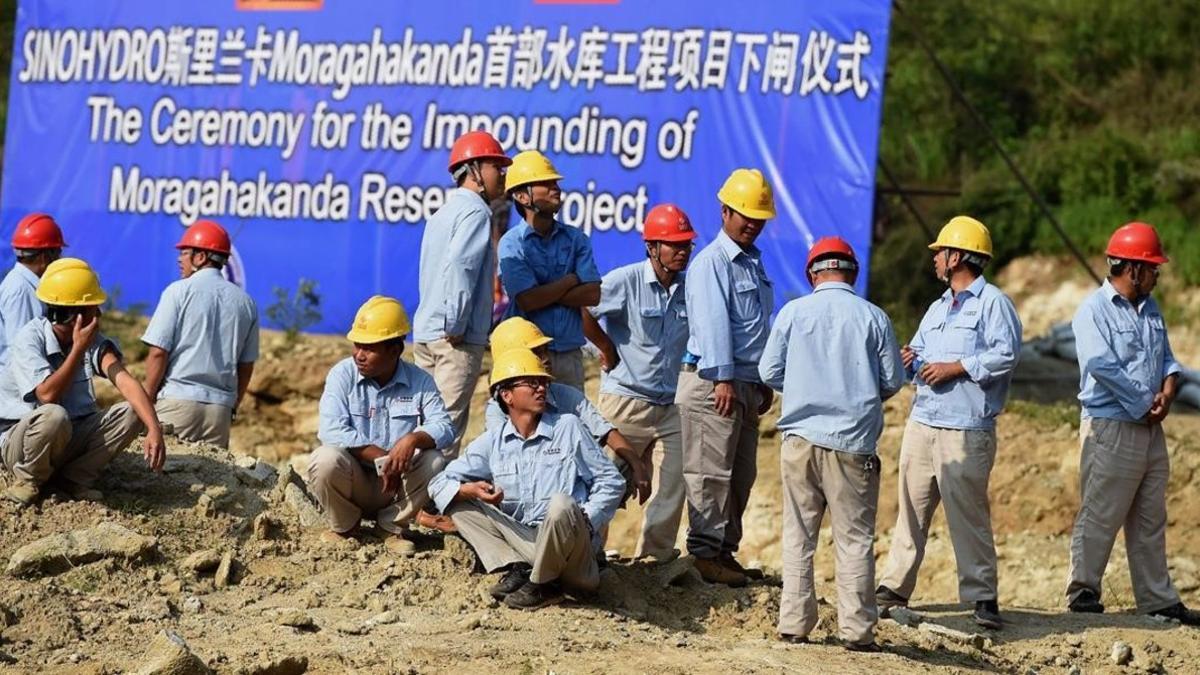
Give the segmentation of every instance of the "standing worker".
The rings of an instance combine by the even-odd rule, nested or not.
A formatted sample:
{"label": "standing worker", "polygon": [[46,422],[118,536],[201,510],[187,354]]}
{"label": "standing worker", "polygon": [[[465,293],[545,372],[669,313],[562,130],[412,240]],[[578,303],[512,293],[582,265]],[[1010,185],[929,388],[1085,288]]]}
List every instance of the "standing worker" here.
{"label": "standing worker", "polygon": [[[603,373],[598,404],[602,413],[622,430],[644,467],[652,467],[652,495],[646,504],[635,556],[666,560],[678,555],[675,547],[684,501],[682,445],[679,410],[674,401],[679,375],[679,364],[686,349],[688,334],[684,271],[690,259],[696,235],[686,214],[674,204],[661,204],[649,210],[642,230],[647,259],[612,270],[602,280],[601,303],[583,315],[585,335],[600,349]],[[603,328],[597,319],[606,321]]]}
{"label": "standing worker", "polygon": [[899,508],[887,564],[876,593],[880,609],[906,605],[916,584],[934,511],[942,500],[957,564],[960,601],[975,604],[974,621],[985,628],[999,629],[1002,623],[998,607],[997,560],[991,525],[988,484],[996,453],[995,417],[1002,411],[1021,345],[1022,326],[1011,300],[983,277],[983,270],[993,255],[990,233],[980,221],[960,215],[945,224],[931,248],[936,276],[950,288],[929,307],[912,341],[900,351],[906,369],[917,383],[916,398],[902,439],[899,473]]}
{"label": "standing worker", "polygon": [[321,536],[324,541],[341,546],[353,546],[362,516],[373,517],[389,551],[405,557],[415,553],[415,544],[404,535],[414,518],[423,525],[431,525],[433,517],[421,510],[429,500],[428,482],[446,465],[440,449],[453,442],[453,428],[431,375],[401,358],[410,326],[402,304],[397,299],[376,295],[367,300],[357,312],[347,339],[353,343],[353,355],[332,366],[319,403],[319,439],[322,444],[313,454],[308,469],[308,483],[327,516],[330,529]]}
{"label": "standing worker", "polygon": [[161,421],[173,425],[175,435],[184,440],[228,448],[232,419],[246,392],[259,351],[259,325],[256,305],[246,292],[222,276],[221,271],[231,253],[231,241],[226,231],[214,221],[200,220],[189,227],[176,245],[181,279],[172,283],[164,290],[142,339],[149,347],[146,363],[145,390],[152,400],[158,399],[155,408]]}
{"label": "standing worker", "polygon": [[1070,583],[1067,592],[1071,612],[1103,613],[1102,579],[1118,529],[1123,527],[1135,602],[1139,612],[1178,620],[1187,625],[1200,625],[1200,613],[1186,608],[1171,581],[1166,553],[1167,503],[1169,460],[1162,424],[1177,394],[1181,368],[1172,354],[1163,317],[1151,294],[1157,283],[1160,265],[1168,262],[1154,227],[1134,221],[1115,230],[1105,250],[1110,270],[1107,280],[1083,302],[1072,323],[1081,375],[1080,401],[1082,406],[1080,483],[1081,503],[1072,534]]}
{"label": "standing worker", "polygon": [[446,203],[428,220],[423,234],[420,256],[420,302],[414,316],[414,361],[433,376],[455,429],[454,442],[444,450],[450,460],[457,455],[469,418],[471,398],[478,379],[492,315],[495,256],[491,239],[492,201],[504,195],[504,169],[512,163],[493,136],[483,131],[471,131],[456,140],[451,150],[449,170],[458,187],[447,194]]}
{"label": "standing worker", "polygon": [[[46,483],[54,483],[74,499],[98,501],[103,495],[93,487],[107,464],[145,428],[146,435],[141,448],[150,469],[160,472],[165,460],[165,447],[153,404],[137,380],[126,371],[117,343],[100,333],[101,317],[100,307],[107,299],[95,273],[84,260],[63,257],[48,266],[38,285],[37,297],[46,307],[44,316],[26,323],[17,333],[11,345],[10,363],[0,374],[0,460],[13,477],[3,497],[24,507],[33,503]],[[127,400],[102,412],[97,404],[92,380],[97,375],[106,377]]]}
{"label": "standing worker", "polygon": [[774,307],[773,289],[761,262],[761,252],[754,244],[768,220],[776,216],[772,189],[758,169],[735,169],[718,192],[723,228],[714,241],[697,254],[691,264],[685,296],[690,331],[675,400],[680,412],[683,444],[683,471],[688,509],[687,550],[696,557],[695,566],[706,581],[742,587],[749,577],[762,579],[762,571],[744,569],[734,556],[742,537],[742,518],[755,480],[759,417],[769,409],[774,395],[759,379],[758,364],[767,340],[770,316]]}
{"label": "standing worker", "polygon": [[36,294],[39,280],[49,265],[60,257],[62,249],[66,247],[61,230],[51,216],[43,213],[32,213],[22,218],[18,224],[12,238],[11,243],[17,262],[0,283],[0,372],[7,366],[9,348],[16,334],[24,324],[43,315],[44,309]]}
{"label": "standing worker", "polygon": [[878,651],[873,637],[879,614],[874,597],[874,538],[880,474],[877,444],[883,428],[883,401],[895,394],[903,385],[903,366],[891,321],[881,309],[854,294],[858,265],[852,246],[839,237],[826,237],[813,244],[805,268],[814,293],[785,304],[772,329],[758,369],[765,384],[782,393],[782,414],[778,425],[784,436],[781,452],[781,473],[783,484],[783,582],[778,629],[781,640],[804,643],[817,623],[817,597],[814,585],[813,560],[826,508],[830,512],[837,574],[839,634],[844,648],[856,651]]}
{"label": "standing worker", "polygon": [[600,276],[595,264],[590,240],[583,232],[554,220],[562,202],[558,181],[562,179],[548,158],[539,152],[531,150],[517,154],[507,172],[505,188],[524,220],[504,234],[499,243],[498,252],[501,281],[510,300],[506,316],[520,316],[532,320],[552,341],[550,348],[550,370],[556,381],[583,390],[584,374],[582,348],[585,342],[580,309],[596,305],[600,300]]}

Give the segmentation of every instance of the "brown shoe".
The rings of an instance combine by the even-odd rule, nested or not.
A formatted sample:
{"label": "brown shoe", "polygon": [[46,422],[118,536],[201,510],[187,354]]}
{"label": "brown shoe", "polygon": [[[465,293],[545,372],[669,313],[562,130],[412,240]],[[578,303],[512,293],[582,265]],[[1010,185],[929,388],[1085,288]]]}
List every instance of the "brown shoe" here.
{"label": "brown shoe", "polygon": [[4,492],[3,497],[8,500],[16,503],[22,507],[30,506],[37,497],[40,491],[39,486],[35,483],[14,478],[10,478],[10,484]]}
{"label": "brown shoe", "polygon": [[731,569],[715,558],[702,558],[696,557],[693,564],[704,580],[710,583],[724,584],[733,587],[744,587],[747,583],[747,577],[743,574]]}
{"label": "brown shoe", "polygon": [[761,580],[765,578],[765,574],[761,569],[753,568],[744,568],[732,554],[723,554],[720,558],[720,562],[730,569],[743,575],[748,579],[753,580]]}
{"label": "brown shoe", "polygon": [[416,517],[416,524],[421,527],[438,531],[447,534],[457,532],[457,528],[450,516],[430,514],[424,511],[420,511]]}

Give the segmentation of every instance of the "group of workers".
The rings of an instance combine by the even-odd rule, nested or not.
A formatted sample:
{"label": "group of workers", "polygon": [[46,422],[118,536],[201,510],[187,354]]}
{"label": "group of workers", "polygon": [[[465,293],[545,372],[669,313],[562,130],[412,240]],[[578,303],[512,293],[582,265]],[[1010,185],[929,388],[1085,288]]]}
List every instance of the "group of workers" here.
{"label": "group of workers", "polygon": [[[448,169],[457,186],[425,227],[420,254],[420,301],[412,324],[398,299],[374,295],[359,308],[348,335],[354,352],[330,370],[319,405],[319,446],[311,456],[306,479],[330,526],[321,538],[334,546],[356,546],[363,518],[373,519],[388,551],[410,556],[412,524],[462,535],[488,573],[501,574],[490,593],[510,607],[532,610],[598,587],[606,528],[621,504],[635,498],[645,507],[636,556],[651,561],[672,560],[686,504],[686,550],[705,581],[739,587],[764,575],[736,559],[757,467],[760,418],[782,394],[783,584],[778,633],[785,642],[805,642],[818,621],[812,561],[826,510],[834,533],[839,639],[850,650],[878,650],[873,634],[880,612],[905,605],[914,592],[934,511],[943,504],[957,565],[960,600],[974,605],[974,621],[993,630],[1003,626],[987,486],[998,448],[995,429],[1020,352],[1022,327],[1011,300],[982,274],[993,256],[989,230],[970,216],[951,218],[931,245],[935,275],[949,288],[930,305],[910,343],[900,347],[888,315],[855,293],[860,263],[847,241],[825,236],[809,248],[804,270],[814,291],[775,310],[774,289],[755,242],[776,214],[772,187],[757,169],[735,169],[717,193],[721,229],[693,258],[696,232],[680,207],[664,203],[649,210],[642,229],[646,259],[599,275],[587,235],[558,221],[563,175],[537,150],[508,157],[494,137],[476,130],[453,144]],[[104,292],[87,262],[59,256],[66,245],[54,219],[39,212],[20,221],[12,241],[18,262],[0,285],[0,443],[9,501],[30,505],[48,485],[80,499],[100,499],[94,485],[105,464],[141,432],[148,466],[163,467],[165,425],[181,438],[227,446],[230,425],[258,357],[258,320],[253,300],[220,273],[231,251],[228,233],[211,221],[196,222],[177,244],[182,279],[166,287],[142,340],[150,347],[144,384],[125,372],[119,347],[99,331]],[[1135,222],[1117,229],[1108,245],[1109,279],[1083,304],[1073,322],[1081,372],[1081,508],[1073,531],[1068,606],[1073,612],[1102,612],[1101,580],[1117,531],[1124,527],[1138,611],[1197,624],[1170,581],[1165,546],[1168,458],[1161,424],[1175,399],[1178,372],[1161,314],[1150,295],[1165,257],[1153,227]],[[874,549],[884,403],[908,381],[917,388],[900,449],[898,514],[884,571],[876,581]],[[463,446],[471,399],[489,346],[492,362],[484,433]],[[603,375],[595,405],[584,395],[584,344],[597,348]],[[507,196],[522,220],[493,242],[491,204]],[[126,402],[99,411],[91,381],[96,374],[112,380]],[[502,321],[492,326],[495,269],[510,301]],[[415,365],[401,358],[411,336]]]}

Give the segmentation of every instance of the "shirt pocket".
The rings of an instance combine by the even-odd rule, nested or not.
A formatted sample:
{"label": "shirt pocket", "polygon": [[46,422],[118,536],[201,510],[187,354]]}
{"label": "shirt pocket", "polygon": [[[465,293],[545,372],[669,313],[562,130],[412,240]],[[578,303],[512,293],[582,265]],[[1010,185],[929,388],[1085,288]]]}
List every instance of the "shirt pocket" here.
{"label": "shirt pocket", "polygon": [[387,419],[389,435],[389,444],[394,443],[407,434],[412,432],[421,424],[422,420],[418,403],[412,399],[408,401],[397,401],[389,404],[387,412]]}
{"label": "shirt pocket", "polygon": [[639,308],[640,324],[642,336],[646,341],[656,343],[660,341],[663,330],[663,312],[661,308],[657,306],[643,306]]}
{"label": "shirt pocket", "polygon": [[575,458],[557,455],[543,456],[540,460],[539,480],[536,488],[538,501],[547,502],[556,494],[564,494],[572,497],[578,474]]}
{"label": "shirt pocket", "polygon": [[751,279],[737,279],[734,283],[734,298],[733,307],[735,316],[733,318],[744,324],[757,321],[762,315],[762,299],[758,283]]}
{"label": "shirt pocket", "polygon": [[969,356],[974,354],[978,351],[977,347],[980,342],[980,315],[977,313],[973,315],[960,315],[948,323],[945,336],[946,342],[945,346],[948,354],[955,356]]}
{"label": "shirt pocket", "polygon": [[1134,361],[1137,357],[1141,347],[1137,329],[1133,326],[1117,325],[1112,328],[1112,337],[1114,350],[1119,360],[1124,364]]}

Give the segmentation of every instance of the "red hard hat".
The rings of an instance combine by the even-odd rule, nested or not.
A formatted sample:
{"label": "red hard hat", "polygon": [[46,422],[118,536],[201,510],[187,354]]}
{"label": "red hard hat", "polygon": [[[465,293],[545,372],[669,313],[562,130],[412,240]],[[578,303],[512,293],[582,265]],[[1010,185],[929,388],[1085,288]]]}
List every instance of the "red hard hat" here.
{"label": "red hard hat", "polygon": [[61,230],[52,217],[44,213],[36,212],[27,215],[19,222],[13,235],[11,244],[13,248],[22,249],[60,249],[66,247]]}
{"label": "red hard hat", "polygon": [[467,161],[485,159],[495,160],[503,166],[508,166],[513,162],[504,152],[497,140],[490,133],[483,131],[471,131],[459,137],[452,146],[448,169],[453,172],[458,165]]}
{"label": "red hard hat", "polygon": [[850,244],[840,237],[836,236],[827,236],[816,241],[809,252],[805,268],[810,268],[815,260],[821,257],[837,257],[849,260],[857,264],[857,258]]}
{"label": "red hard hat", "polygon": [[189,248],[213,252],[226,255],[231,254],[231,242],[228,233],[217,223],[207,220],[201,220],[196,222],[185,231],[181,239],[176,245],[177,249]]}
{"label": "red hard hat", "polygon": [[1154,227],[1148,224],[1140,222],[1131,222],[1120,227],[1114,232],[1109,241],[1106,250],[1106,255],[1113,258],[1157,264],[1162,264],[1170,261],[1163,253],[1161,242]]}
{"label": "red hard hat", "polygon": [[648,241],[660,241],[677,242],[694,240],[696,235],[688,217],[679,207],[673,204],[668,203],[655,206],[647,213],[643,227],[643,240]]}

